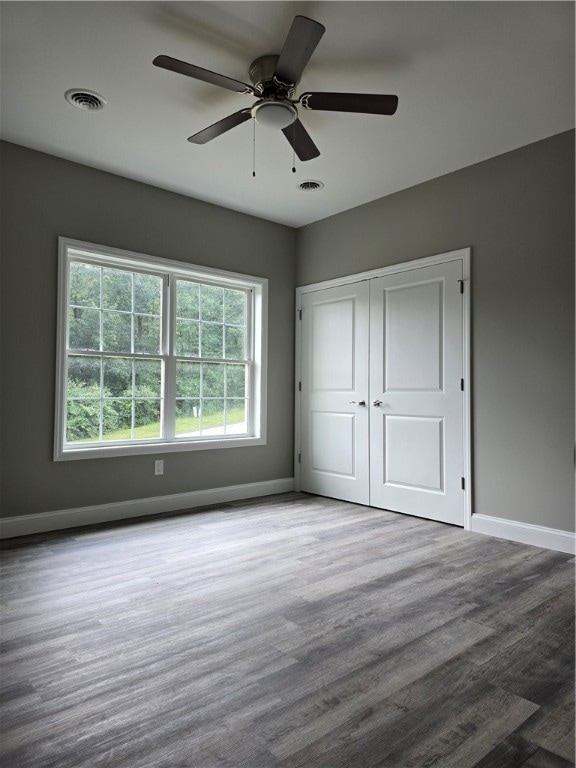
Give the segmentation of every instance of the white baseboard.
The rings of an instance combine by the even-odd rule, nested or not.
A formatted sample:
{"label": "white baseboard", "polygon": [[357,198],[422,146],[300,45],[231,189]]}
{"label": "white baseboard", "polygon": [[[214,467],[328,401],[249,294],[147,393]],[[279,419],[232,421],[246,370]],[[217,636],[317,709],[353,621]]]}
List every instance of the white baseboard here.
{"label": "white baseboard", "polygon": [[483,534],[571,554],[576,554],[576,534],[556,529],[478,514],[472,514],[470,531]]}
{"label": "white baseboard", "polygon": [[[176,511],[294,491],[294,478],[283,478],[274,480],[133,500],[0,519],[0,539],[8,538],[149,515]],[[478,514],[472,514],[470,531],[576,555],[576,534],[546,527]]]}
{"label": "white baseboard", "polygon": [[293,477],[273,480],[148,498],[77,508],[0,519],[0,538],[8,538],[123,519],[181,510],[292,491],[294,487]]}

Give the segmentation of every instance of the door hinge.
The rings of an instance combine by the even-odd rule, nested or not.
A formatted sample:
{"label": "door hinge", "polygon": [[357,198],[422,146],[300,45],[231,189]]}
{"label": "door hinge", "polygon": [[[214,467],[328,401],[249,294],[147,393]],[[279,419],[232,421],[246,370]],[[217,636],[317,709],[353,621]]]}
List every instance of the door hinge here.
{"label": "door hinge", "polygon": [[462,279],[458,280],[458,281],[460,288],[460,293],[463,294],[464,292],[464,282],[466,282]]}
{"label": "door hinge", "polygon": [[299,453],[298,456],[298,462],[300,465],[301,461],[301,453]]}
{"label": "door hinge", "polygon": [[301,381],[299,382],[298,383],[298,391],[302,392],[302,385]]}
{"label": "door hinge", "polygon": [[302,309],[299,309],[298,312],[298,319],[301,320],[302,320]]}
{"label": "door hinge", "polygon": [[462,377],[460,380],[460,387],[461,391],[464,391],[464,380]]}
{"label": "door hinge", "polygon": [[464,490],[465,490],[465,478],[463,477],[461,477],[461,489]]}

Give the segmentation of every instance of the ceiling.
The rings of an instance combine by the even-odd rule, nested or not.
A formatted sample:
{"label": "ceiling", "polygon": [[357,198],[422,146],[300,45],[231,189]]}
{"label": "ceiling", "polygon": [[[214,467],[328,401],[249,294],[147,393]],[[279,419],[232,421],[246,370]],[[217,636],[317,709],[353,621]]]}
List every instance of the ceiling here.
{"label": "ceiling", "polygon": [[[393,2],[0,2],[1,46],[1,136],[5,140],[280,223],[298,227],[574,127],[574,2]],[[327,29],[305,71],[296,95],[313,90],[397,94],[400,104],[394,117],[299,110],[301,119],[322,153],[319,158],[293,165],[292,150],[280,132],[256,126],[256,175],[253,179],[253,124],[250,120],[202,147],[187,142],[187,137],[231,113],[251,105],[255,99],[152,66],[153,57],[163,53],[248,83],[248,65],[259,56],[280,51],[294,15],[306,15],[324,24]],[[101,112],[82,111],[68,104],[63,95],[70,88],[94,90],[108,102]],[[298,190],[299,181],[320,180],[325,187],[315,192]]]}

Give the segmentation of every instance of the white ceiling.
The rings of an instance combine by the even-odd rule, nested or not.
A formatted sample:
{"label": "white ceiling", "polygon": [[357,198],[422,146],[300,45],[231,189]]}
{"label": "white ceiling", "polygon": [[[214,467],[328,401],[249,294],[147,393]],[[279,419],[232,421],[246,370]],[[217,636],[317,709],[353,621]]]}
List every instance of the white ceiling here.
{"label": "white ceiling", "polygon": [[[1,135],[5,140],[274,221],[298,227],[574,127],[574,2],[395,2],[1,2]],[[252,103],[253,99],[152,66],[153,57],[162,53],[249,83],[248,67],[257,56],[279,52],[295,14],[306,15],[326,25],[326,32],[306,69],[297,93],[313,90],[397,94],[399,109],[394,117],[303,111],[299,115],[322,153],[318,159],[296,163],[297,173],[292,173],[292,150],[283,135],[262,127],[256,132],[256,179],[252,178],[253,127],[251,120],[201,147],[185,141],[189,135]],[[66,103],[63,92],[71,88],[95,90],[108,101],[102,112],[84,112]],[[296,183],[309,179],[323,181],[324,190],[301,192]]]}

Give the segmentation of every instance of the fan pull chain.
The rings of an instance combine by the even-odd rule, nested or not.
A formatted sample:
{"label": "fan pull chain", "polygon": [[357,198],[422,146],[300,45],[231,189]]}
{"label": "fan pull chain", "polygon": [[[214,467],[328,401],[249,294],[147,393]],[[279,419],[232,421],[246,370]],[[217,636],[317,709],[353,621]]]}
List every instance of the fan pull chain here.
{"label": "fan pull chain", "polygon": [[295,151],[296,135],[296,131],[295,127],[296,123],[295,119],[293,122],[293,139],[292,146],[293,150],[292,167],[292,172],[296,174],[295,159]]}
{"label": "fan pull chain", "polygon": [[253,118],[253,164],[252,175],[254,179],[256,176],[256,168],[255,170],[256,164],[256,120],[257,119]]}

